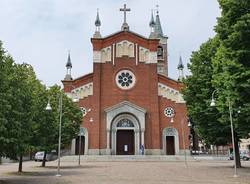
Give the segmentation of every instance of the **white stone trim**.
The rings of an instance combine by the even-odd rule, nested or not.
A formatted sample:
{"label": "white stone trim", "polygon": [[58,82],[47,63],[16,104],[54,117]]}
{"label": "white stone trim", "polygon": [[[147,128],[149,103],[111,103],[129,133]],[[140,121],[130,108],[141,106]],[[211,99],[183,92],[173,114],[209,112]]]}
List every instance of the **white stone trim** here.
{"label": "white stone trim", "polygon": [[101,63],[111,62],[111,46],[107,47],[106,47],[102,49],[101,50]]}
{"label": "white stone trim", "polygon": [[157,63],[157,52],[149,52],[149,60],[145,62],[148,64],[153,63]]}
{"label": "white stone trim", "polygon": [[67,93],[67,96],[74,99],[75,98],[79,99],[83,99],[91,95],[93,95],[93,82],[91,82],[89,83],[79,87],[72,90],[71,93]]}
{"label": "white stone trim", "polygon": [[147,49],[143,47],[139,46],[139,62],[149,62],[150,57],[149,59],[150,52],[149,49]]}
{"label": "white stone trim", "polygon": [[76,139],[72,139],[71,144],[71,155],[75,155],[75,149],[76,143]]}
{"label": "white stone trim", "polygon": [[136,65],[138,65],[138,44],[136,42],[135,47],[136,45],[135,50],[136,48],[135,53]]}
{"label": "white stone trim", "polygon": [[115,44],[113,44],[112,49],[112,62],[114,66],[115,64]]}
{"label": "white stone trim", "polygon": [[168,99],[173,101],[177,103],[185,103],[185,100],[183,99],[183,95],[178,91],[172,88],[161,83],[158,83],[158,96],[161,96]]}
{"label": "white stone trim", "polygon": [[129,57],[134,57],[134,43],[130,42],[127,40],[123,40],[123,41],[116,43],[116,57],[128,56]]}
{"label": "white stone trim", "polygon": [[96,63],[101,63],[101,51],[93,51],[93,62]]}
{"label": "white stone trim", "polygon": [[163,152],[166,156],[167,151],[166,148],[166,136],[174,136],[175,146],[175,155],[178,155],[179,153],[179,135],[177,129],[176,129],[172,127],[168,127],[164,128],[164,129],[162,133]]}

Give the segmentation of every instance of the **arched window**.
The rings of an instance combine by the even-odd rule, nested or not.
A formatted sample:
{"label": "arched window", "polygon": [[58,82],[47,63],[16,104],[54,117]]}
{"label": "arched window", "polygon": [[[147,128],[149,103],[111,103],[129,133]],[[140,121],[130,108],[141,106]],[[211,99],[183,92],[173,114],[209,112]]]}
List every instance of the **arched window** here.
{"label": "arched window", "polygon": [[163,59],[163,50],[162,46],[158,46],[157,51],[157,58],[159,59]]}
{"label": "arched window", "polygon": [[117,127],[134,127],[134,125],[132,121],[128,119],[124,119],[120,120],[117,124]]}

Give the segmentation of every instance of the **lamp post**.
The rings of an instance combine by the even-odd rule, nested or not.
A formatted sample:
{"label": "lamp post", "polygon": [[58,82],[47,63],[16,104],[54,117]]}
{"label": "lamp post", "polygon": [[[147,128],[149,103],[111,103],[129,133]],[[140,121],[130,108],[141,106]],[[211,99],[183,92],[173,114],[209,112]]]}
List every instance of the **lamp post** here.
{"label": "lamp post", "polygon": [[[238,177],[237,174],[236,159],[235,145],[234,138],[233,122],[232,117],[232,106],[229,96],[227,99],[228,103],[230,118],[231,133],[232,139],[233,152],[234,156],[234,177]],[[213,91],[212,96],[212,97],[211,101],[210,106],[214,107],[216,104],[214,96],[215,92],[217,92],[217,89]]]}
{"label": "lamp post", "polygon": [[[58,145],[58,159],[57,172],[56,176],[59,176],[57,177],[61,176],[60,171],[60,162],[61,146],[61,134],[62,118],[62,92],[60,92],[59,105],[59,130]],[[46,108],[47,111],[51,111],[52,109],[50,104],[50,100],[49,100],[47,105]]]}

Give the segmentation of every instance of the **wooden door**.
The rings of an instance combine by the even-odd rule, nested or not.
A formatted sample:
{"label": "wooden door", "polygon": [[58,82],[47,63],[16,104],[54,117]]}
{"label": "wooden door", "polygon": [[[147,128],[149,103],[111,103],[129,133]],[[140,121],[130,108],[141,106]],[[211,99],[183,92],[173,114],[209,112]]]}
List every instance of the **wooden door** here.
{"label": "wooden door", "polygon": [[118,130],[116,135],[117,137],[116,141],[117,139],[116,145],[117,143],[116,150],[116,154],[119,155],[134,155],[134,131],[132,130]]}
{"label": "wooden door", "polygon": [[169,155],[175,155],[175,143],[174,136],[166,136],[166,154]]}
{"label": "wooden door", "polygon": [[[80,154],[83,155],[84,155],[85,141],[85,136],[81,136],[81,149],[80,147],[81,151]],[[79,147],[80,137],[79,135],[76,139],[75,150],[75,154],[78,155],[79,155]]]}

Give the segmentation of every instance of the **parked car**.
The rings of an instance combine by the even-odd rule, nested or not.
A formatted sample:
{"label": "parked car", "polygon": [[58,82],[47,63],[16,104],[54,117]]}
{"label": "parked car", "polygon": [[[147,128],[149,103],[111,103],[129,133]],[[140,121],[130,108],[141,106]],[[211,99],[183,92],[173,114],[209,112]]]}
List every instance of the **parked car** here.
{"label": "parked car", "polygon": [[[247,161],[245,160],[250,160],[250,152],[244,151],[242,152],[240,152],[240,159],[244,160]],[[229,158],[229,160],[234,160],[234,156],[233,153],[230,153]]]}
{"label": "parked car", "polygon": [[250,160],[250,152],[243,152],[240,154],[240,158],[243,160]]}
{"label": "parked car", "polygon": [[[57,156],[56,151],[51,151],[51,152],[46,154],[46,161],[49,161],[57,159]],[[35,156],[34,160],[37,161],[43,161],[44,153],[44,151],[40,151],[36,153]]]}

